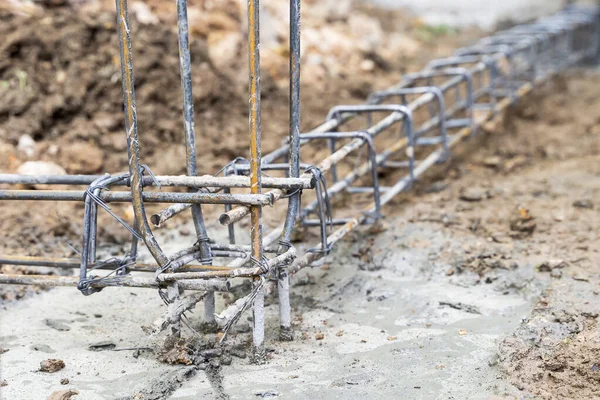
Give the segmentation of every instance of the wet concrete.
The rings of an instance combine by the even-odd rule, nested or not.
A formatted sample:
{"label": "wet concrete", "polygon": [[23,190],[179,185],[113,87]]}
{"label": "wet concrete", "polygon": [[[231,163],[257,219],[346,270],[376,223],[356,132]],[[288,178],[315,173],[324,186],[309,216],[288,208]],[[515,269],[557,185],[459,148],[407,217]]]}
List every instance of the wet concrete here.
{"label": "wet concrete", "polygon": [[[294,278],[295,282],[305,282],[307,274],[317,283],[292,287],[296,300],[316,296],[316,302],[306,302],[294,311],[296,341],[289,343],[277,342],[277,309],[275,305],[268,307],[268,346],[272,347],[271,358],[267,366],[252,366],[244,359],[223,370],[225,392],[233,399],[249,398],[253,393],[278,393],[278,398],[293,399],[369,398],[472,399],[516,393],[516,389],[502,380],[495,366],[497,345],[502,338],[514,331],[531,310],[532,301],[544,285],[540,282],[527,286],[529,290],[506,294],[500,281],[494,284],[472,284],[478,279],[472,275],[446,276],[445,271],[452,266],[440,258],[440,254],[462,251],[462,246],[470,240],[457,241],[440,231],[435,224],[407,223],[400,218],[389,222],[393,227],[379,238],[369,251],[385,260],[379,271],[365,271],[360,269],[361,260],[351,256],[364,241],[342,243],[326,261],[333,266],[325,271],[319,268],[305,271]],[[212,390],[204,376],[198,375],[174,393],[172,399],[193,399],[200,395],[211,396]],[[524,266],[517,271],[508,271],[504,274],[526,280],[534,274],[532,266]],[[470,305],[465,312],[440,303]],[[409,249],[402,244],[424,242],[426,246]]]}

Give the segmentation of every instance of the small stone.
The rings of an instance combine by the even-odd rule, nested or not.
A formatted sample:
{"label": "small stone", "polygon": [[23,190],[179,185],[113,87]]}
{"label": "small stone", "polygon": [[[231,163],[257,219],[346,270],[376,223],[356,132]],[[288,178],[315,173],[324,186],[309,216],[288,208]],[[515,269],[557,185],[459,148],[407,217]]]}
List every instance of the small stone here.
{"label": "small stone", "polygon": [[471,202],[477,202],[482,200],[488,196],[485,191],[479,188],[468,187],[461,189],[459,196],[460,200]]}
{"label": "small stone", "polygon": [[585,209],[593,209],[594,207],[594,205],[592,201],[588,199],[580,199],[582,200],[577,200],[573,202],[573,206],[576,208]]}
{"label": "small stone", "polygon": [[63,369],[65,365],[64,361],[57,359],[49,359],[42,361],[40,364],[40,371],[43,372],[53,373]]}
{"label": "small stone", "polygon": [[537,225],[534,218],[530,213],[529,210],[522,206],[517,208],[517,212],[514,216],[510,218],[510,230],[518,235],[524,234],[532,234],[534,231]]}
{"label": "small stone", "polygon": [[389,224],[383,220],[379,219],[374,223],[370,225],[368,229],[368,233],[373,235],[381,233],[387,231],[389,228]]}
{"label": "small stone", "polygon": [[498,243],[506,243],[510,240],[509,236],[504,233],[500,232],[495,232],[497,233],[492,233],[490,236],[491,241]]}
{"label": "small stone", "polygon": [[60,380],[60,384],[65,385],[69,384],[69,379],[65,378],[63,378]]}
{"label": "small stone", "polygon": [[100,342],[94,343],[89,345],[88,350],[93,351],[102,351],[111,350],[115,348],[116,344],[112,342],[108,341],[102,341]]}
{"label": "small stone", "polygon": [[230,351],[231,355],[236,357],[238,358],[245,359],[247,356],[246,350],[243,347],[239,346],[235,346],[237,347],[233,347]]}
{"label": "small stone", "polygon": [[508,173],[524,165],[528,162],[527,158],[523,156],[517,156],[513,158],[506,161],[503,168],[504,172]]}
{"label": "small stone", "polygon": [[560,270],[552,270],[550,274],[550,276],[554,278],[559,279],[562,277],[562,271]]}
{"label": "small stone", "polygon": [[18,151],[25,155],[27,157],[32,157],[35,153],[35,142],[31,136],[27,135],[22,135],[19,139],[17,147]]}
{"label": "small stone", "polygon": [[315,339],[318,340],[323,340],[325,336],[324,333],[320,332],[317,332],[315,335]]}
{"label": "small stone", "polygon": [[397,340],[397,336],[388,336],[387,339],[389,341],[393,341]]}
{"label": "small stone", "polygon": [[460,335],[458,336],[463,336],[467,335],[468,331],[467,333],[467,330],[463,329],[460,329],[458,333]]}
{"label": "small stone", "polygon": [[48,398],[48,400],[70,400],[79,393],[77,390],[69,389],[65,390],[62,390],[53,392]]}
{"label": "small stone", "polygon": [[61,331],[69,331],[70,327],[64,323],[68,321],[56,319],[45,319],[44,321],[46,325],[56,330]]}
{"label": "small stone", "polygon": [[340,337],[344,335],[344,331],[341,330],[337,332],[336,335],[338,337]]}
{"label": "small stone", "polygon": [[364,59],[360,64],[360,69],[365,72],[370,72],[374,70],[376,65],[374,61],[370,59]]}
{"label": "small stone", "polygon": [[566,261],[558,259],[559,260],[552,260],[546,261],[536,266],[536,269],[540,272],[550,272],[556,269],[560,269],[564,268],[568,265]]}
{"label": "small stone", "polygon": [[483,165],[489,168],[498,168],[502,162],[502,158],[499,156],[488,156],[490,157],[486,157],[483,161]]}
{"label": "small stone", "polygon": [[445,190],[449,187],[449,184],[441,181],[439,181],[433,183],[425,188],[424,191],[426,193],[437,193],[441,192]]}
{"label": "small stone", "polygon": [[129,8],[131,13],[135,15],[137,21],[142,24],[149,24],[154,25],[159,23],[159,19],[156,15],[152,13],[152,11],[148,5],[144,2],[131,2]]}
{"label": "small stone", "polygon": [[226,353],[222,355],[221,360],[221,364],[224,365],[231,365],[233,360],[231,355],[228,353]]}
{"label": "small stone", "polygon": [[255,393],[256,398],[257,397],[263,398],[274,397],[278,397],[280,393],[274,390],[267,390],[265,391],[260,391]]}

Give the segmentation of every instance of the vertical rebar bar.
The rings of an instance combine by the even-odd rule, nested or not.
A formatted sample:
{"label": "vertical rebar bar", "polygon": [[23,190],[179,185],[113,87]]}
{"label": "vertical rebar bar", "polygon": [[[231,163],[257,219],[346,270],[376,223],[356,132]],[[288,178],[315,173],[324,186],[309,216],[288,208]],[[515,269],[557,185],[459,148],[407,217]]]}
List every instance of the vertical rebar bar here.
{"label": "vertical rebar bar", "polygon": [[[184,133],[186,150],[186,167],[188,176],[197,176],[197,165],[195,135],[194,108],[192,86],[191,59],[189,45],[189,33],[187,9],[187,0],[177,0],[178,36],[179,49],[180,71],[183,102]],[[195,203],[191,208],[193,221],[200,249],[201,264],[206,265],[212,265],[212,257],[209,240],[203,217],[201,206]],[[204,297],[205,315],[205,322],[214,322],[215,304],[215,300],[214,293],[210,292]]]}
{"label": "vertical rebar bar", "polygon": [[161,267],[169,264],[169,258],[164,254],[154,236],[148,223],[142,198],[143,190],[141,175],[140,155],[135,98],[133,66],[131,51],[132,47],[131,40],[127,6],[127,0],[116,0],[118,34],[119,40],[125,120],[125,125],[127,136],[127,143],[129,162],[130,182],[132,197],[132,202],[135,218],[139,225],[140,233],[147,247],[154,258]]}
{"label": "vertical rebar bar", "polygon": [[[234,224],[230,224],[229,226],[228,224],[228,233],[229,243],[231,244],[235,244],[235,228]],[[231,211],[232,207],[230,204],[225,204],[224,208],[226,212]],[[229,176],[230,173],[229,168],[225,168],[224,173],[225,176]],[[229,188],[225,188],[224,191],[225,194],[229,194],[231,192]]]}
{"label": "vertical rebar bar", "polygon": [[[250,140],[250,194],[261,194],[261,113],[260,102],[261,98],[260,81],[260,35],[259,10],[260,0],[248,0],[248,34],[249,56],[249,118]],[[261,277],[256,277],[254,283],[257,293],[253,307],[253,328],[254,362],[260,364],[266,361],[264,345],[264,287]],[[251,253],[254,261],[262,266],[262,206],[252,206],[250,210],[251,220]]]}
{"label": "vertical rebar bar", "polygon": [[[89,247],[89,256],[88,260],[92,263],[96,262],[97,246],[97,239],[98,229],[97,225],[98,221],[98,205],[94,202],[90,202],[91,212],[90,226]],[[100,189],[94,190],[94,195],[98,196],[100,193]]]}
{"label": "vertical rebar bar", "polygon": [[[132,235],[131,243],[130,246],[129,257],[133,260],[135,261],[137,257],[138,247],[139,242],[137,237],[134,235]],[[135,232],[139,232],[139,226],[138,219],[134,218],[133,224],[133,228]]]}
{"label": "vertical rebar bar", "polygon": [[[289,94],[290,98],[289,109],[289,138],[290,144],[288,157],[289,161],[289,177],[300,177],[300,138],[300,62],[301,56],[300,47],[301,0],[290,0],[290,27]],[[293,339],[291,322],[290,285],[287,266],[279,267],[278,289],[280,316],[280,340],[289,341]],[[301,191],[297,190],[290,198],[278,253],[283,255],[291,246],[290,241],[300,206],[301,198]]]}

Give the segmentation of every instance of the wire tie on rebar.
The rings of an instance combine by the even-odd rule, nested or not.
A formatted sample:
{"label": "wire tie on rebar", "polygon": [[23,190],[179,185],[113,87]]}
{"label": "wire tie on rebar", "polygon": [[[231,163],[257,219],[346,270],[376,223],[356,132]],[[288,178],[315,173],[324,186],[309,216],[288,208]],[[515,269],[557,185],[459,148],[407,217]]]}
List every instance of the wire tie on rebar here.
{"label": "wire tie on rebar", "polygon": [[135,264],[134,260],[127,256],[122,258],[114,257],[109,258],[98,263],[93,267],[88,269],[88,271],[92,271],[113,263],[117,263],[119,265],[114,270],[118,275],[122,275],[122,272],[129,266]]}
{"label": "wire tie on rebar", "polygon": [[268,272],[269,270],[269,262],[267,258],[263,255],[260,261],[253,256],[250,256],[250,260],[254,267],[259,267],[263,274]]}
{"label": "wire tie on rebar", "polygon": [[306,168],[305,172],[311,173],[314,177],[317,183],[315,188],[317,197],[318,206],[320,211],[319,216],[321,227],[321,239],[322,245],[321,252],[327,254],[332,247],[327,245],[327,238],[326,234],[328,225],[331,230],[333,220],[332,216],[331,205],[327,190],[327,185],[325,176],[319,168],[315,166],[310,166]]}
{"label": "wire tie on rebar", "polygon": [[279,246],[284,248],[286,252],[288,250],[293,246],[289,240],[280,239],[278,242]]}
{"label": "wire tie on rebar", "polygon": [[297,194],[302,192],[302,188],[296,188],[295,190],[291,192],[281,196],[280,198],[288,198],[292,197]]}
{"label": "wire tie on rebar", "polygon": [[134,236],[138,239],[143,240],[142,236],[138,233],[123,220],[111,210],[111,208],[98,196],[94,193],[97,189],[110,191],[110,190],[107,186],[103,185],[90,185],[84,193],[84,202],[88,195],[95,203],[106,211],[116,220],[122,225]]}
{"label": "wire tie on rebar", "polygon": [[[123,272],[128,264],[124,264],[113,270],[110,273],[103,277],[95,277],[91,278],[87,277],[79,282],[77,286],[80,291],[85,295],[88,295],[101,290],[101,288],[92,288],[91,285],[95,283],[113,283],[118,284],[122,282],[122,277],[128,274]],[[112,276],[114,274],[117,276]]]}
{"label": "wire tie on rebar", "polygon": [[[204,236],[205,237],[198,237],[195,243],[194,242],[194,247],[198,246],[199,248],[202,243],[206,243],[210,244],[210,240],[208,237]],[[197,259],[204,265],[208,265],[212,264],[214,258],[210,257],[206,257],[208,258],[203,258]]]}
{"label": "wire tie on rebar", "polygon": [[317,184],[315,188],[317,193],[317,199],[319,202],[319,207],[324,206],[326,217],[326,221],[330,228],[332,227],[332,219],[331,203],[328,195],[326,178],[320,169],[316,166],[310,166],[305,169],[305,172],[310,173],[316,178]]}
{"label": "wire tie on rebar", "polygon": [[142,164],[140,167],[140,172],[143,176],[144,172],[147,172],[159,190],[160,188],[161,190],[161,185],[160,183],[147,164]]}
{"label": "wire tie on rebar", "polygon": [[312,248],[305,251],[308,253],[318,253],[326,255],[328,255],[331,251],[333,247],[333,243],[322,243],[322,244],[321,248]]}
{"label": "wire tie on rebar", "polygon": [[163,273],[168,269],[171,267],[172,262],[173,261],[169,259],[169,261],[163,266],[157,269],[155,273],[155,279],[158,280],[159,280],[159,275]]}
{"label": "wire tie on rebar", "polygon": [[219,175],[230,168],[233,170],[233,175],[239,175],[238,171],[235,165],[241,161],[244,161],[245,164],[250,164],[249,160],[243,157],[236,157],[236,158],[227,164],[222,168],[214,175],[215,177]]}

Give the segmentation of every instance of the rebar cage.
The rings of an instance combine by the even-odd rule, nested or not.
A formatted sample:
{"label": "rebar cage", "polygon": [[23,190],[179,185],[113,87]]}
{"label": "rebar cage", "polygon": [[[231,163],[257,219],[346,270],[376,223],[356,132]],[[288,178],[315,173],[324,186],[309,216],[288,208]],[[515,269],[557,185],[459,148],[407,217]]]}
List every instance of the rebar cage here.
{"label": "rebar cage", "polygon": [[[203,300],[205,322],[218,324],[224,335],[246,310],[253,308],[253,339],[256,362],[264,361],[264,293],[277,287],[282,341],[292,339],[289,277],[329,253],[335,243],[359,225],[376,221],[382,217],[382,206],[410,187],[428,168],[449,158],[452,148],[477,132],[477,128],[533,89],[538,84],[570,66],[597,55],[600,36],[599,15],[597,8],[569,7],[555,15],[503,31],[457,51],[452,57],[434,60],[421,72],[406,75],[396,86],[371,94],[364,105],[341,105],[330,109],[325,122],[307,133],[300,133],[300,0],[290,0],[290,104],[289,133],[278,150],[261,156],[260,56],[259,47],[259,0],[248,0],[249,98],[249,158],[237,157],[213,175],[198,175],[186,0],[177,0],[178,32],[187,176],[156,176],[141,159],[135,101],[132,43],[126,0],[116,0],[129,172],[99,176],[79,175],[46,176],[0,175],[1,184],[71,185],[87,187],[81,190],[0,190],[1,201],[73,201],[85,203],[81,259],[0,256],[0,264],[79,269],[79,276],[18,275],[0,274],[0,283],[48,286],[75,286],[86,296],[109,286],[156,288],[167,306],[167,314],[152,325],[151,334],[170,328],[179,336],[184,313]],[[193,246],[167,256],[151,229],[190,209],[197,240]],[[130,251],[120,258],[97,259],[99,209],[112,214],[131,234]],[[233,278],[253,278],[252,292],[216,315],[214,292],[227,291]],[[210,239],[204,220],[203,209],[212,205],[225,205],[218,222],[228,228],[228,243],[216,243]],[[281,226],[263,233],[263,208],[287,198],[287,213]],[[315,229],[321,240],[299,255],[292,243],[293,231],[298,228]],[[130,202],[135,216],[131,225],[112,212],[108,203]],[[250,215],[250,244],[237,244],[234,226]],[[139,241],[145,244],[156,264],[144,264],[137,261]],[[359,206],[351,209],[337,207],[341,194],[357,197]],[[165,203],[171,206],[149,217],[144,206],[148,203]],[[312,149],[324,143],[331,152],[324,160],[315,160]],[[187,188],[188,192],[161,192],[163,185]],[[384,172],[391,184],[383,187],[378,180]],[[119,186],[129,188],[121,191],[111,190]],[[302,206],[302,196],[310,200]]]}

